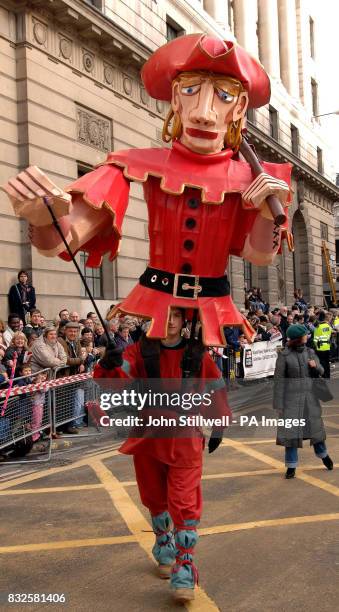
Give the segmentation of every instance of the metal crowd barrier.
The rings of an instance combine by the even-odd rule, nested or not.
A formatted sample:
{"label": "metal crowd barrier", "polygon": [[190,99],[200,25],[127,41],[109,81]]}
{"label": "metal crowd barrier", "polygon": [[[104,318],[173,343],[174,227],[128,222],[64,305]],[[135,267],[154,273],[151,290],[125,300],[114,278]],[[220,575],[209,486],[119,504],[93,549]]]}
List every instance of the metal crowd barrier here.
{"label": "metal crowd barrier", "polygon": [[[48,388],[49,368],[30,375],[33,383],[26,385],[22,384],[27,377],[18,377],[13,380],[13,386],[9,395],[6,389],[0,390],[0,452],[7,455],[11,459],[10,463],[44,462],[49,461],[51,454],[51,436],[47,436],[46,456],[42,458],[23,459],[33,445],[33,442],[40,441],[41,433],[50,433],[52,422],[51,397]],[[36,383],[36,379],[42,374],[47,375],[46,381]]]}
{"label": "metal crowd barrier", "polygon": [[[67,434],[67,438],[74,435],[77,437],[96,435],[101,432],[99,426],[95,425],[95,432],[89,432],[90,422],[90,417],[86,410],[86,402],[97,400],[97,387],[92,378],[92,372],[85,374],[79,374],[62,378],[63,384],[58,385],[51,389],[52,401],[52,430],[54,434],[61,432],[68,427],[82,428],[85,425],[89,425],[83,433],[71,434]],[[53,376],[54,380],[59,380],[63,373],[69,369],[69,365],[54,369]]]}
{"label": "metal crowd barrier", "polygon": [[[58,428],[71,423],[77,419],[88,419],[88,426],[92,425],[90,414],[87,414],[86,403],[98,400],[100,389],[93,379],[91,373],[78,374],[68,377],[56,378],[62,373],[62,369],[56,370],[44,370],[30,376],[33,380],[32,384],[20,386],[20,384],[27,376],[14,379],[13,387],[9,392],[7,388],[0,389],[0,454],[6,455],[7,463],[28,463],[50,461],[52,446],[52,435]],[[41,458],[35,457],[23,458],[33,446],[33,442],[38,440],[41,435],[45,434],[47,456]],[[94,433],[89,432],[87,427],[83,434],[77,434],[77,437],[100,434],[100,428],[97,422],[93,421]],[[34,379],[43,372],[48,374],[48,379],[43,382],[34,383]]]}

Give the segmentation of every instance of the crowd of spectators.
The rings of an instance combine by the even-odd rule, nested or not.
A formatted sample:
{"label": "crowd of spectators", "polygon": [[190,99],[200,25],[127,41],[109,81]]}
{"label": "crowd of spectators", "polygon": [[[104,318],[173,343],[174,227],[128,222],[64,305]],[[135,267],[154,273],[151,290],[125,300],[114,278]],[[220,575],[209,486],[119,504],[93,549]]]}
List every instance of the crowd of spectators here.
{"label": "crowd of spectators", "polygon": [[[243,316],[247,318],[255,331],[254,342],[264,341],[275,342],[285,347],[287,340],[287,329],[294,324],[304,325],[308,339],[308,346],[315,349],[324,368],[326,377],[330,378],[330,359],[339,360],[339,348],[338,344],[339,334],[339,309],[333,308],[329,310],[321,306],[312,305],[307,303],[300,288],[294,291],[294,301],[291,307],[286,306],[272,307],[264,299],[260,288],[254,287],[245,294],[245,308],[241,309]],[[240,328],[223,328],[228,346],[227,350],[239,351],[246,343],[246,339]],[[325,336],[321,336],[322,340],[319,340],[319,327],[324,329]]]}
{"label": "crowd of spectators", "polygon": [[[53,321],[47,321],[41,311],[36,307],[34,287],[28,284],[28,274],[21,270],[18,275],[18,283],[9,289],[9,304],[18,311],[10,312],[6,325],[0,319],[0,390],[8,387],[9,379],[14,377],[14,385],[24,385],[37,380],[42,370],[53,370],[53,375],[58,377],[91,372],[97,361],[103,354],[109,338],[118,346],[124,349],[139,339],[149,323],[128,315],[105,321],[106,330],[94,312],[89,312],[83,319],[77,311],[63,308]],[[271,307],[263,297],[260,288],[252,288],[245,296],[245,307],[241,309],[244,318],[248,319],[255,331],[254,342],[265,341],[286,344],[288,326],[296,323],[304,325],[307,331],[309,346],[315,348],[324,367],[328,378],[330,373],[329,362],[334,353],[338,354],[337,339],[339,335],[339,309],[326,310],[322,307],[308,305],[300,290],[296,290],[294,296],[295,300],[290,308],[286,306]],[[217,364],[226,376],[224,356],[232,353],[239,353],[246,343],[246,339],[240,327],[225,327],[224,332],[227,344],[226,350],[211,346],[211,352]],[[80,388],[72,397],[73,407],[73,420],[63,429],[68,433],[77,434],[81,427],[85,425],[82,418],[84,398],[83,392]],[[316,342],[317,328],[326,324],[330,330],[330,351],[324,350]],[[37,394],[37,408],[33,410],[34,418],[37,423],[41,415],[42,395]],[[189,324],[182,333],[189,338]]]}

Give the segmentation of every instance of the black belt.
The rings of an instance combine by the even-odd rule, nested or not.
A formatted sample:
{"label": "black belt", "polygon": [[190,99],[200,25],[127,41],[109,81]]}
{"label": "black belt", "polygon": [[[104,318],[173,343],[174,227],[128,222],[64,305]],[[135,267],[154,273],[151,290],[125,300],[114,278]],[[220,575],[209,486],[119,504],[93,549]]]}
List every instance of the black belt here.
{"label": "black belt", "polygon": [[214,278],[210,277],[204,277],[186,274],[176,274],[153,268],[148,267],[139,279],[140,285],[173,295],[175,297],[191,299],[196,299],[199,297],[218,297],[230,295],[230,285],[226,275]]}

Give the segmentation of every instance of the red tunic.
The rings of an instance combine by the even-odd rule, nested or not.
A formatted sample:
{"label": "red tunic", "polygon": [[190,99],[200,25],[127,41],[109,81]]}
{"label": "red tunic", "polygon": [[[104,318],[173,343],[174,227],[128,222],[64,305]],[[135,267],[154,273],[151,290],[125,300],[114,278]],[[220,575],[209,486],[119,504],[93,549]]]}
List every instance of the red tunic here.
{"label": "red tunic", "polygon": [[[178,467],[193,467],[201,464],[202,441],[203,435],[200,429],[196,428],[188,438],[178,437],[174,434],[172,438],[148,437],[129,438],[119,450],[125,454],[131,454],[146,453],[169,465],[174,465]],[[200,412],[204,417],[218,419],[232,414],[228,404],[225,383],[217,367],[207,352],[203,356],[200,378],[203,386],[207,381],[210,390],[213,386],[213,403],[211,407],[204,407]],[[116,368],[110,371],[101,368],[100,363],[94,368],[94,378],[132,378],[147,379],[147,374],[139,343],[127,347],[124,353],[124,362],[122,368]],[[170,348],[162,347],[160,355],[160,379],[182,379],[181,363],[185,347],[177,348]],[[172,413],[166,416],[174,417]]]}
{"label": "red tunic", "polygon": [[[93,207],[110,206],[114,217],[114,227],[105,238],[99,236],[81,247],[90,254],[88,265],[100,265],[102,255],[110,249],[112,259],[117,254],[123,216],[126,210],[128,195],[128,181],[142,182],[149,215],[149,233],[150,243],[149,266],[168,272],[189,274],[215,278],[224,275],[230,254],[239,256],[259,212],[243,202],[241,195],[249,186],[254,178],[247,162],[231,160],[232,151],[228,149],[216,154],[204,155],[194,153],[176,141],[171,149],[135,149],[110,154],[105,164],[72,184],[67,190],[74,194],[82,193],[85,201]],[[169,307],[198,308],[203,328],[203,343],[213,346],[225,345],[223,326],[240,326],[249,340],[253,338],[253,330],[248,322],[240,313],[229,296],[187,298],[177,297],[138,284],[115,310],[151,319],[152,323],[147,336],[154,338],[166,338]],[[272,164],[262,163],[265,172],[289,183],[291,168],[290,164]],[[282,232],[288,233],[286,225]]]}

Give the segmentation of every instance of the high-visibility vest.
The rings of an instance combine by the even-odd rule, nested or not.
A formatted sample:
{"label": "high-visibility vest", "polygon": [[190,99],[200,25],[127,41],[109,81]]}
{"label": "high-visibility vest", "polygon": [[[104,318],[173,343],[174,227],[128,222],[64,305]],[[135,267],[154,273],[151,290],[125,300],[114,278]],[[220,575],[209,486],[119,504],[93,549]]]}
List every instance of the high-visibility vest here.
{"label": "high-visibility vest", "polygon": [[315,328],[313,338],[315,347],[317,351],[328,351],[331,349],[330,338],[331,340],[332,329],[328,323],[325,322],[320,324]]}
{"label": "high-visibility vest", "polygon": [[334,319],[333,326],[337,331],[339,331],[339,317],[337,317]]}

